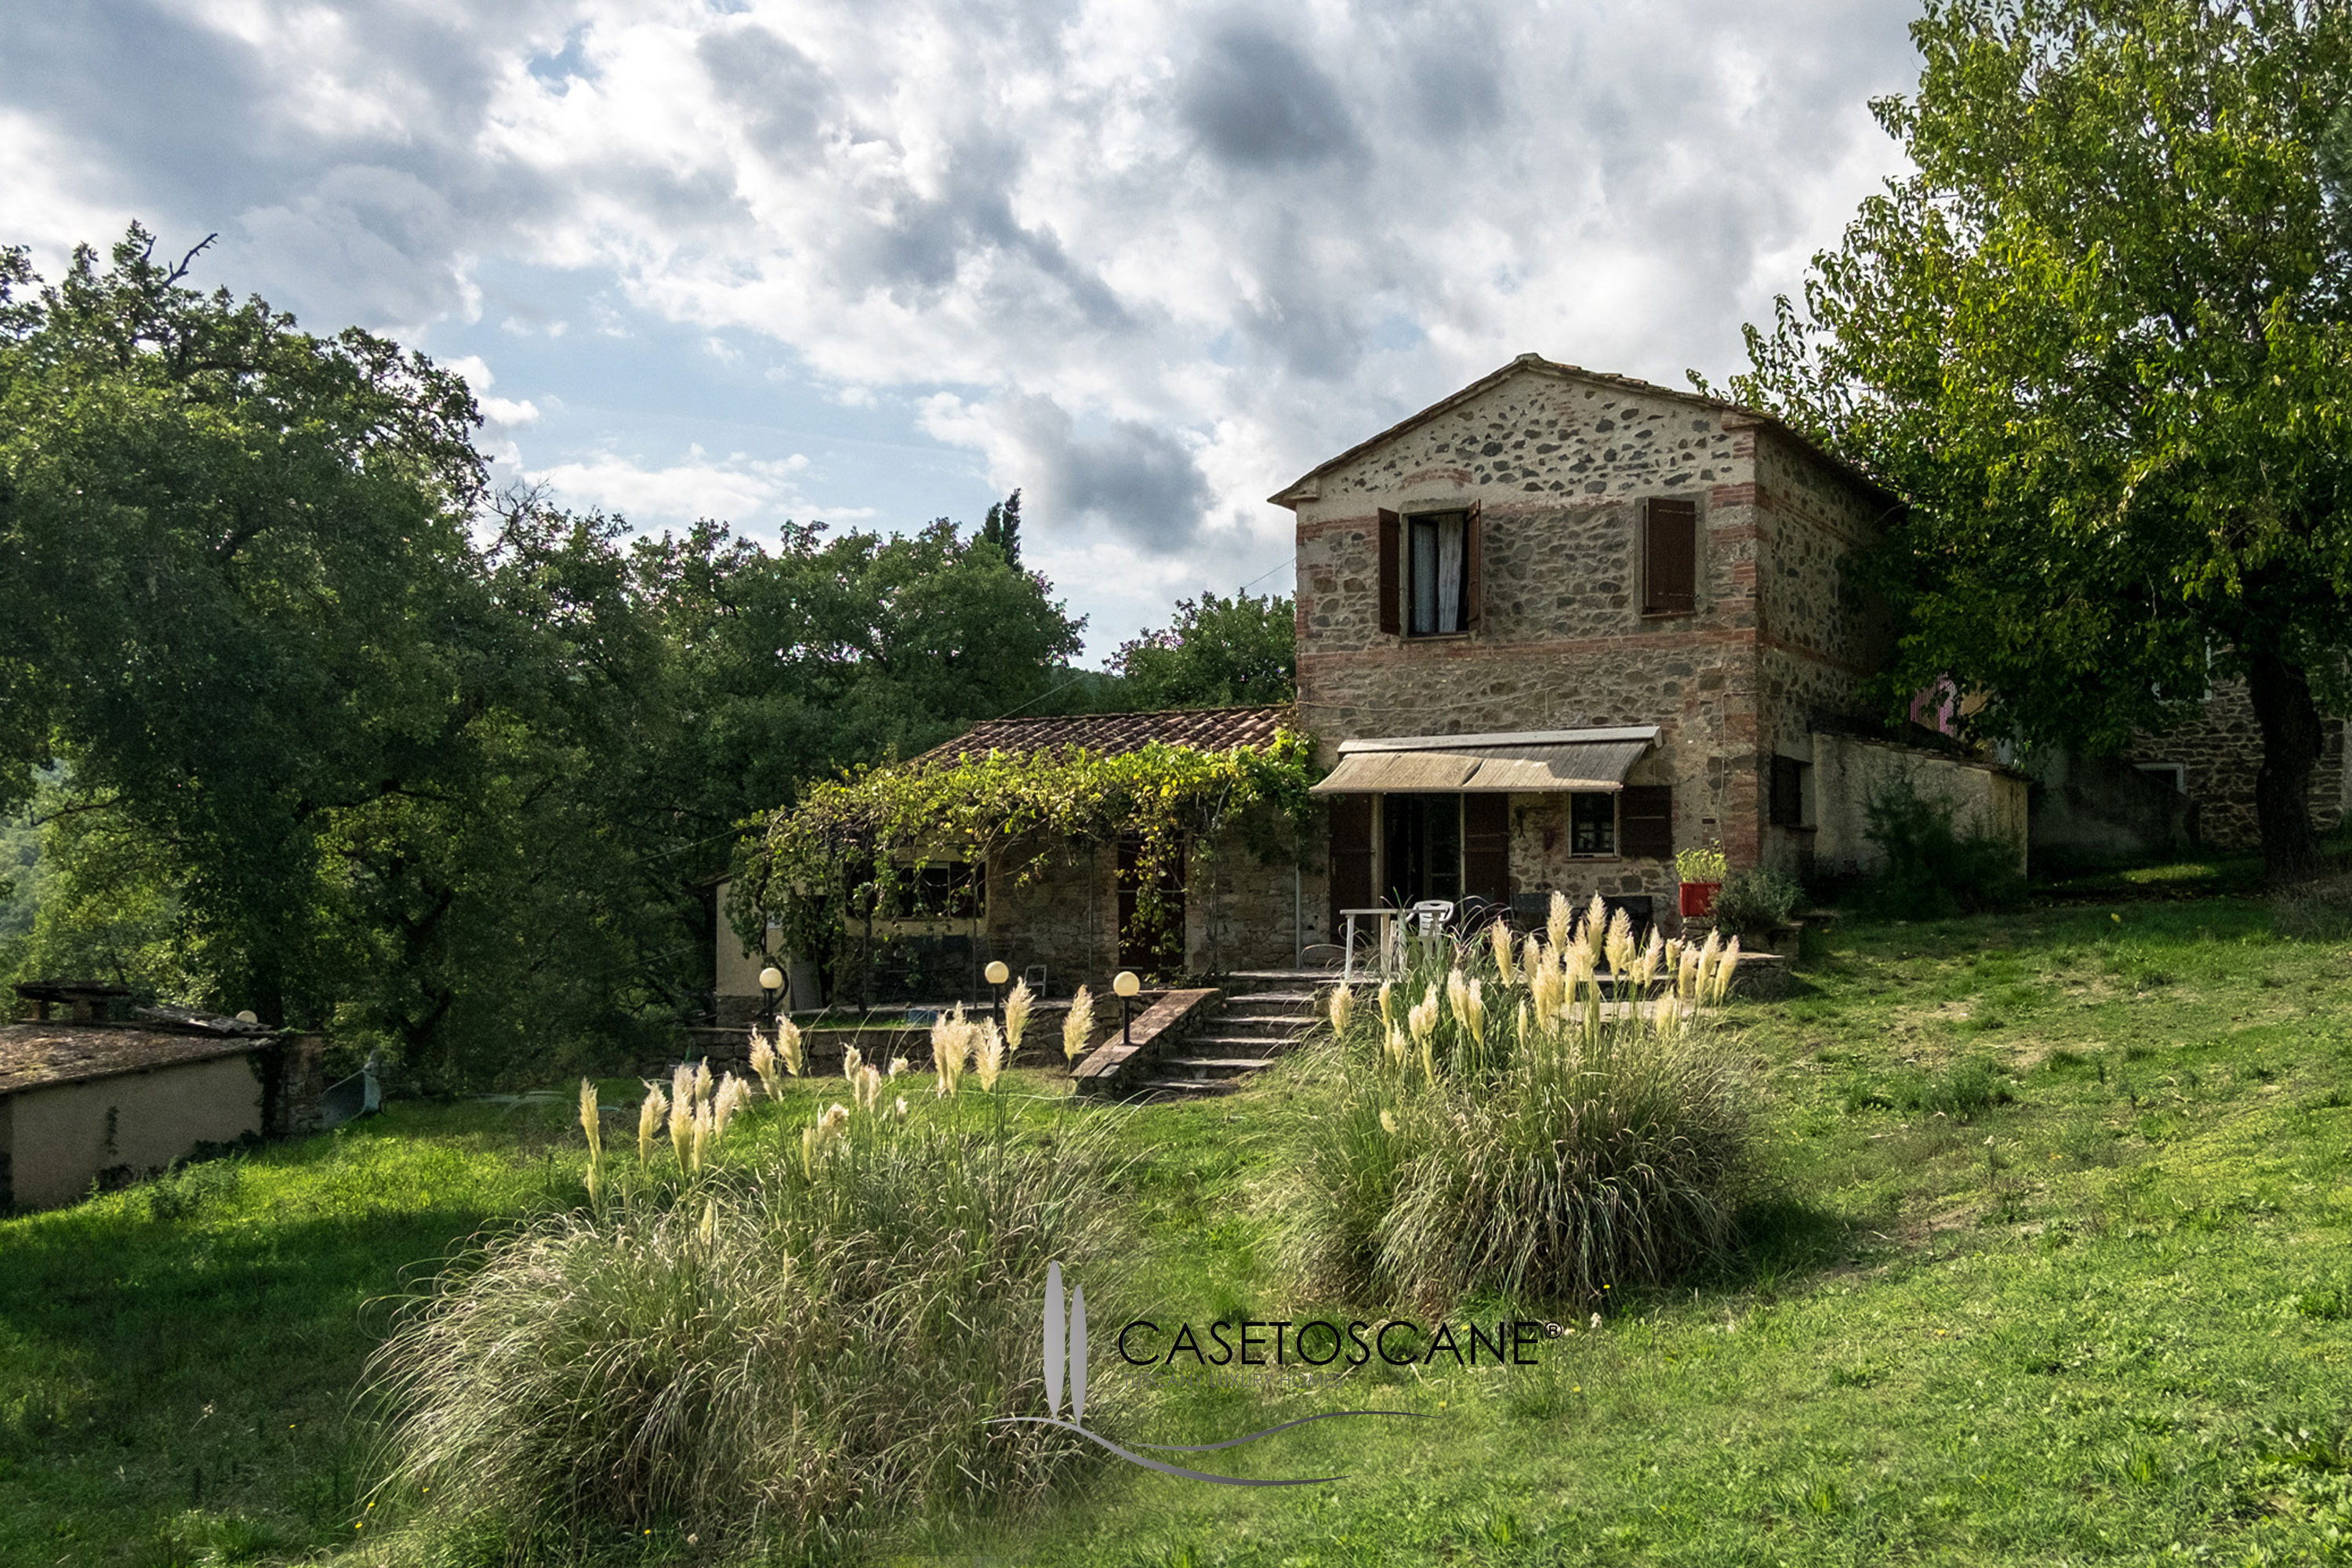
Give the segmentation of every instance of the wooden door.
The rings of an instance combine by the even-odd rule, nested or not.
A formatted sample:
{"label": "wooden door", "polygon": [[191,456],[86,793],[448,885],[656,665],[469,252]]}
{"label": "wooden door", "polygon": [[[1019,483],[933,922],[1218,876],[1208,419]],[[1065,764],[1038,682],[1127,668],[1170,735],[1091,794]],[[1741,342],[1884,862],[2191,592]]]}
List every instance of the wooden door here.
{"label": "wooden door", "polygon": [[1184,857],[1181,847],[1160,869],[1156,889],[1158,908],[1154,918],[1147,921],[1142,912],[1141,845],[1138,839],[1121,839],[1118,852],[1118,961],[1121,967],[1143,973],[1171,973],[1182,971],[1185,959],[1185,896]]}

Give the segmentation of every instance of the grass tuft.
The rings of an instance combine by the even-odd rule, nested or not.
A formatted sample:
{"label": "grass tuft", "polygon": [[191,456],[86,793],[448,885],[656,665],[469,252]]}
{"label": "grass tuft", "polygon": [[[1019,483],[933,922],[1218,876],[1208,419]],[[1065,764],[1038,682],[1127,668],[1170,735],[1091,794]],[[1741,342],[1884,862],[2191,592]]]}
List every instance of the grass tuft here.
{"label": "grass tuft", "polygon": [[[1483,944],[1420,943],[1395,994],[1418,997],[1405,1031],[1385,1030],[1375,1016],[1326,1040],[1305,1070],[1339,1087],[1331,1099],[1297,1113],[1290,1131],[1304,1175],[1294,1206],[1293,1252],[1315,1283],[1366,1299],[1443,1302],[1482,1292],[1540,1300],[1597,1301],[1605,1290],[1677,1278],[1728,1255],[1748,1163],[1748,1113],[1709,1014],[1692,1015],[1675,997],[1718,996],[1727,977],[1712,937],[1705,950],[1659,946],[1636,958],[1628,933],[1604,931],[1597,910],[1560,946],[1530,952],[1516,972],[1501,969]],[[1612,985],[1595,978],[1596,956],[1613,949]]]}
{"label": "grass tuft", "polygon": [[679,1529],[713,1540],[755,1537],[830,1551],[882,1519],[1010,1505],[1037,1494],[1085,1447],[1045,1426],[987,1426],[992,1417],[1045,1411],[1037,1326],[1049,1260],[1074,1269],[1097,1300],[1117,1295],[1096,1188],[1106,1173],[1098,1136],[1062,1131],[1051,1154],[1011,1142],[999,1111],[993,1131],[967,1131],[953,1100],[902,1128],[882,1116],[860,1115],[820,1143],[810,1165],[770,1152],[752,1166],[541,1220],[490,1244],[418,1301],[375,1361],[376,1386],[396,1415],[389,1480],[378,1495],[415,1518],[419,1540],[491,1542],[511,1562],[563,1561],[568,1542]]}

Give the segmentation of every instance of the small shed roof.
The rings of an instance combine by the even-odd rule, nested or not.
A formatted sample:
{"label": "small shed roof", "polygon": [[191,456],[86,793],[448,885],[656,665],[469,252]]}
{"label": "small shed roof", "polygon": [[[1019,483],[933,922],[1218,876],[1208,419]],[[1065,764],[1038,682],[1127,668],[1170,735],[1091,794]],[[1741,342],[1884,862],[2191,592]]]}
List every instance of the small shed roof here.
{"label": "small shed roof", "polygon": [[244,1054],[268,1042],[268,1037],[201,1035],[93,1023],[45,1022],[0,1026],[0,1096],[27,1089]]}
{"label": "small shed roof", "polygon": [[1017,755],[1052,749],[1081,747],[1099,756],[1131,752],[1155,742],[1213,752],[1269,743],[1278,730],[1295,725],[1293,710],[1286,704],[1058,717],[1000,719],[982,721],[965,734],[912,759],[916,764],[950,762],[996,752]]}

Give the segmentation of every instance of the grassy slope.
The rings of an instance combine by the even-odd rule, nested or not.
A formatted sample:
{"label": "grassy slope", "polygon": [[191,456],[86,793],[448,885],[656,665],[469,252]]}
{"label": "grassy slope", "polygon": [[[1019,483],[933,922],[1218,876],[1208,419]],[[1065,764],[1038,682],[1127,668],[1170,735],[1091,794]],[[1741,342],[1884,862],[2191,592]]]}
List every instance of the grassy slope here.
{"label": "grassy slope", "polygon": [[[1055,1516],[910,1542],[914,1558],[1157,1565],[1575,1562],[2148,1561],[2179,1542],[2223,1561],[2314,1550],[2346,1519],[2344,1475],[2325,1463],[2265,1464],[2257,1440],[2277,1426],[2339,1435],[2352,1413],[2346,1163],[2352,1155],[2352,953],[2271,940],[2259,905],[2210,900],[2064,908],[2013,919],[1847,928],[1831,938],[1790,1001],[1742,1007],[1780,1201],[1759,1206],[1753,1258],[1739,1277],[1612,1306],[1601,1326],[1554,1342],[1542,1371],[1390,1376],[1370,1403],[1432,1415],[1418,1423],[1331,1423],[1217,1457],[1243,1475],[1351,1474],[1333,1487],[1241,1490],[1112,1470]],[[577,1196],[577,1141],[562,1110],[404,1108],[363,1131],[273,1152],[183,1215],[161,1218],[145,1191],[0,1224],[0,1563],[158,1563],[299,1552],[351,1537],[362,1431],[348,1415],[355,1375],[403,1274],[489,1218]],[[1219,1103],[1121,1112],[1139,1163],[1125,1194],[1150,1249],[1142,1298],[1165,1315],[1299,1317],[1276,1244],[1282,1159],[1264,1132],[1276,1101],[1313,1091],[1288,1080]],[[1176,1396],[1147,1440],[1201,1440],[1344,1401],[1208,1393]],[[2012,1100],[1958,1120],[1929,1108],[1970,1100],[1968,1061],[1988,1064]]]}
{"label": "grassy slope", "polygon": [[0,1563],[166,1563],[288,1553],[352,1534],[365,1435],[351,1410],[356,1373],[385,1321],[380,1300],[402,1288],[404,1269],[435,1262],[484,1222],[574,1190],[569,1170],[550,1162],[561,1115],[474,1106],[440,1110],[404,1108],[345,1131],[48,1213],[0,1221]]}
{"label": "grassy slope", "polygon": [[[1014,1541],[941,1543],[1026,1562],[1194,1565],[1415,1563],[2137,1562],[2182,1547],[2231,1561],[2319,1550],[2351,1519],[2340,1469],[2262,1460],[2277,1427],[2340,1436],[2352,1415],[2352,1255],[2347,1255],[2352,953],[2270,940],[2259,905],[2218,900],[2049,910],[2016,919],[1851,929],[1831,940],[1790,1002],[1744,1008],[1782,1202],[1759,1208],[1756,1252],[1742,1278],[1613,1305],[1601,1328],[1556,1343],[1542,1372],[1457,1373],[1381,1391],[1436,1422],[1333,1424],[1233,1454],[1239,1474],[1353,1473],[1332,1488],[1244,1492],[1127,1472]],[[1265,1318],[1300,1315],[1283,1297],[1263,1223],[1272,1152],[1248,1149],[1249,1100],[1167,1112],[1156,1226],[1169,1311],[1249,1300]],[[1359,1403],[1324,1397],[1171,1415],[1168,1435],[1251,1430],[1264,1413]],[[1917,1105],[1967,1100],[1970,1079],[2011,1097],[1961,1120]]]}

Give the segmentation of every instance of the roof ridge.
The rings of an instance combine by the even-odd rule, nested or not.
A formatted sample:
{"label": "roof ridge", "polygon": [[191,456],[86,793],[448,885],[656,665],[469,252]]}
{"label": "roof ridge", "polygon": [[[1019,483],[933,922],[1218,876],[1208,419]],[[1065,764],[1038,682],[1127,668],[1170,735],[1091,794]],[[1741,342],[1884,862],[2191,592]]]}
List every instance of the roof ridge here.
{"label": "roof ridge", "polygon": [[1784,435],[1810,454],[1857,483],[1900,505],[1902,499],[1850,461],[1835,455],[1776,415],[1710,395],[1661,384],[1619,373],[1592,370],[1569,362],[1556,362],[1530,350],[1311,468],[1266,499],[1269,503],[1297,510],[1296,491],[1327,473],[1361,457],[1481,394],[1517,371],[1532,371],[1566,377],[1571,376],[1654,395],[1755,421]]}
{"label": "roof ridge", "polygon": [[1088,720],[1143,719],[1184,714],[1202,715],[1292,710],[1297,707],[1295,702],[1231,704],[1200,708],[1175,707],[1151,710],[1119,710],[1081,714],[1007,716],[973,721],[972,730],[993,724],[1015,725],[1083,721]]}
{"label": "roof ridge", "polygon": [[1285,729],[1297,727],[1296,702],[1227,705],[1211,708],[1174,708],[1127,712],[1027,716],[979,721],[960,734],[908,760],[911,763],[939,762],[996,752],[1031,753],[1052,748],[1074,747],[1110,755],[1122,754],[1156,742],[1213,752],[1262,744]]}

